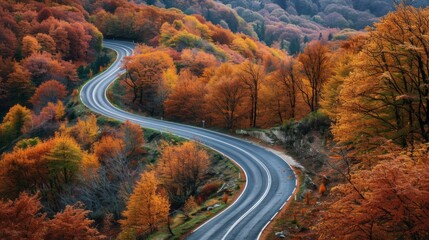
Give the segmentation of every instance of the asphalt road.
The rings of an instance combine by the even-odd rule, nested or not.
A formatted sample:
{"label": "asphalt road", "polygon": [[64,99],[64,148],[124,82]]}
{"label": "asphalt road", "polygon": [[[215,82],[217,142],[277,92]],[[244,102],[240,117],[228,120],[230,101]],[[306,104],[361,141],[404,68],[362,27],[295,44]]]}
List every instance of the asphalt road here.
{"label": "asphalt road", "polygon": [[125,72],[121,68],[123,58],[132,54],[135,44],[128,42],[105,40],[104,47],[116,50],[118,57],[115,62],[104,72],[85,84],[81,90],[80,95],[82,102],[93,111],[105,116],[122,121],[129,120],[138,124],[143,127],[171,133],[189,139],[195,140],[233,159],[244,171],[247,179],[244,191],[234,203],[222,212],[195,230],[187,239],[209,240],[220,239],[258,239],[263,229],[284,205],[294,191],[296,183],[295,175],[289,165],[278,156],[258,145],[227,135],[201,128],[139,116],[117,108],[110,103],[105,95],[108,87],[118,76]]}

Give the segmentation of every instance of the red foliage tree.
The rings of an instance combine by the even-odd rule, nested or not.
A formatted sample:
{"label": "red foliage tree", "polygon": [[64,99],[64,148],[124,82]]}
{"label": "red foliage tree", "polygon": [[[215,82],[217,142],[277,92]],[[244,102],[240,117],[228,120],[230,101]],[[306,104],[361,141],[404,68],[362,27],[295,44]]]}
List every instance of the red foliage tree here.
{"label": "red foliage tree", "polygon": [[25,193],[21,193],[19,197],[13,201],[10,200],[6,201],[0,201],[0,239],[43,239],[47,231],[46,220],[46,214],[41,213],[42,206],[37,195],[31,196]]}
{"label": "red foliage tree", "polygon": [[97,229],[91,226],[94,222],[86,217],[90,211],[85,210],[78,206],[71,206],[69,205],[65,207],[64,211],[56,214],[53,219],[47,222],[48,231],[45,237],[47,239],[78,239],[87,240],[104,239],[104,236],[101,236]]}
{"label": "red foliage tree", "polygon": [[42,108],[48,104],[49,102],[54,103],[65,98],[67,94],[67,91],[64,85],[55,80],[50,80],[41,84],[36,90],[30,101],[33,105],[33,109],[38,112]]}

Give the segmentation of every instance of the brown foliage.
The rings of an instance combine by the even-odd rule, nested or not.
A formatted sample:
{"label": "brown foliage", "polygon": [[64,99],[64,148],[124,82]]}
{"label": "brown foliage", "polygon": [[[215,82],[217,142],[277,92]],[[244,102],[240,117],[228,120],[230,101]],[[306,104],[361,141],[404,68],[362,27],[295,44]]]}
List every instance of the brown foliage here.
{"label": "brown foliage", "polygon": [[1,163],[0,176],[1,180],[0,185],[0,191],[4,196],[15,197],[22,191],[26,190],[31,191],[36,191],[38,190],[51,193],[56,192],[61,192],[64,186],[75,180],[76,173],[78,172],[82,157],[82,152],[79,146],[74,139],[66,135],[57,135],[55,137],[46,141],[33,146],[28,147],[24,149],[20,148],[16,148],[11,152],[4,154],[1,159]]}
{"label": "brown foliage", "polygon": [[[169,55],[161,51],[149,51],[138,54],[127,59],[125,66],[127,72],[126,77],[123,82],[128,88],[132,96],[132,103],[138,104],[146,111],[153,115],[158,107],[156,100],[163,75],[167,70],[173,66],[173,61]],[[144,46],[141,46],[144,52]]]}
{"label": "brown foliage", "polygon": [[32,196],[25,193],[21,193],[18,198],[13,201],[0,201],[0,220],[2,224],[0,224],[0,238],[5,239],[92,239],[101,239],[105,238],[92,226],[93,221],[86,218],[86,215],[90,212],[74,206],[67,206],[63,212],[56,214],[51,221],[46,216],[46,214],[41,212],[42,206],[37,195]]}
{"label": "brown foliage", "polygon": [[144,134],[142,128],[137,124],[131,122],[127,120],[124,123],[121,127],[121,136],[125,145],[125,151],[127,156],[134,156],[139,154],[143,152],[142,147],[144,144]]}
{"label": "brown foliage", "polygon": [[20,103],[25,103],[30,98],[34,91],[34,85],[31,80],[31,76],[30,72],[26,69],[19,63],[15,63],[12,72],[8,76],[6,83],[8,93],[7,96],[9,100],[10,98],[9,104]]}
{"label": "brown foliage", "polygon": [[31,98],[30,101],[33,105],[33,109],[38,112],[39,111],[50,102],[55,103],[59,100],[63,100],[66,96],[67,95],[67,91],[64,85],[59,82],[55,80],[48,80],[40,85],[36,90],[34,94]]}
{"label": "brown foliage", "polygon": [[30,56],[32,54],[39,51],[41,48],[41,46],[36,38],[30,35],[26,35],[28,36],[23,37],[22,42],[22,48],[21,50],[24,57]]}
{"label": "brown foliage", "polygon": [[67,239],[71,240],[74,239],[91,240],[100,239],[104,239],[104,236],[100,236],[100,234],[97,229],[91,226],[94,221],[86,218],[89,212],[89,211],[83,209],[78,206],[73,206],[67,205],[63,211],[56,214],[53,219],[47,222],[47,226],[48,230],[45,238],[50,239]]}
{"label": "brown foliage", "polygon": [[319,192],[322,197],[324,194],[327,190],[327,189],[324,183],[320,184],[319,188]]}
{"label": "brown foliage", "polygon": [[229,198],[227,193],[224,193],[223,198],[222,196],[222,200],[226,205],[228,201],[228,197]]}
{"label": "brown foliage", "polygon": [[17,199],[13,201],[9,200],[0,202],[0,239],[43,239],[47,231],[46,220],[46,214],[41,213],[42,206],[37,195],[31,196],[25,193],[21,193]]}
{"label": "brown foliage", "polygon": [[183,206],[183,211],[185,215],[189,217],[190,214],[197,209],[198,205],[195,200],[194,196],[190,196],[185,202]]}

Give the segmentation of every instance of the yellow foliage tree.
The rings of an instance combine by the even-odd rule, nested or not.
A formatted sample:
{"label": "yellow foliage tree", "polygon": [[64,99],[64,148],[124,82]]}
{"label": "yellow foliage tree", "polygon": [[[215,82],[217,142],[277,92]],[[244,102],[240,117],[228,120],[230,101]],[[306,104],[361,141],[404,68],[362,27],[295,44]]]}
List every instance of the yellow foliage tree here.
{"label": "yellow foliage tree", "polygon": [[338,141],[344,142],[365,143],[375,136],[381,136],[385,138],[393,139],[402,146],[411,145],[417,140],[429,141],[429,62],[429,42],[426,37],[429,30],[429,9],[417,9],[413,7],[400,5],[396,12],[390,13],[372,28],[369,28],[368,37],[362,51],[354,60],[355,69],[345,81],[339,97],[341,104],[341,112],[338,116],[337,123],[333,129]]}
{"label": "yellow foliage tree", "polygon": [[127,203],[127,209],[123,212],[124,219],[120,220],[122,232],[119,238],[124,239],[132,233],[134,233],[139,236],[152,233],[158,229],[162,225],[167,224],[170,204],[167,197],[160,194],[158,190],[160,183],[159,179],[156,176],[154,171],[142,173],[140,180],[137,183]]}
{"label": "yellow foliage tree", "polygon": [[98,131],[99,129],[97,125],[97,120],[95,115],[91,114],[91,115],[84,120],[83,120],[79,118],[77,123],[73,127],[71,132],[75,138],[81,145],[85,147],[89,147],[96,139],[98,135]]}

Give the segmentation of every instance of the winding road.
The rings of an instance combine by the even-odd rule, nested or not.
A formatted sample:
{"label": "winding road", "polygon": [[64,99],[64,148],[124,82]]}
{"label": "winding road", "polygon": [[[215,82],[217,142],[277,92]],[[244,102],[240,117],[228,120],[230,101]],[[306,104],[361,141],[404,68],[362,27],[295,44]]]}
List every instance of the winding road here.
{"label": "winding road", "polygon": [[108,69],[85,84],[80,91],[80,97],[83,103],[91,110],[105,116],[122,121],[129,120],[146,128],[168,132],[184,138],[196,140],[205,145],[225,155],[237,163],[244,170],[246,177],[246,187],[236,201],[222,212],[196,229],[187,239],[206,240],[223,239],[259,239],[263,230],[283,206],[293,193],[296,185],[296,180],[293,170],[281,157],[256,144],[227,135],[201,128],[139,116],[122,110],[112,105],[106,97],[106,92],[110,84],[125,70],[121,69],[123,57],[133,54],[134,44],[130,42],[104,40],[104,47],[117,51],[117,58]]}

